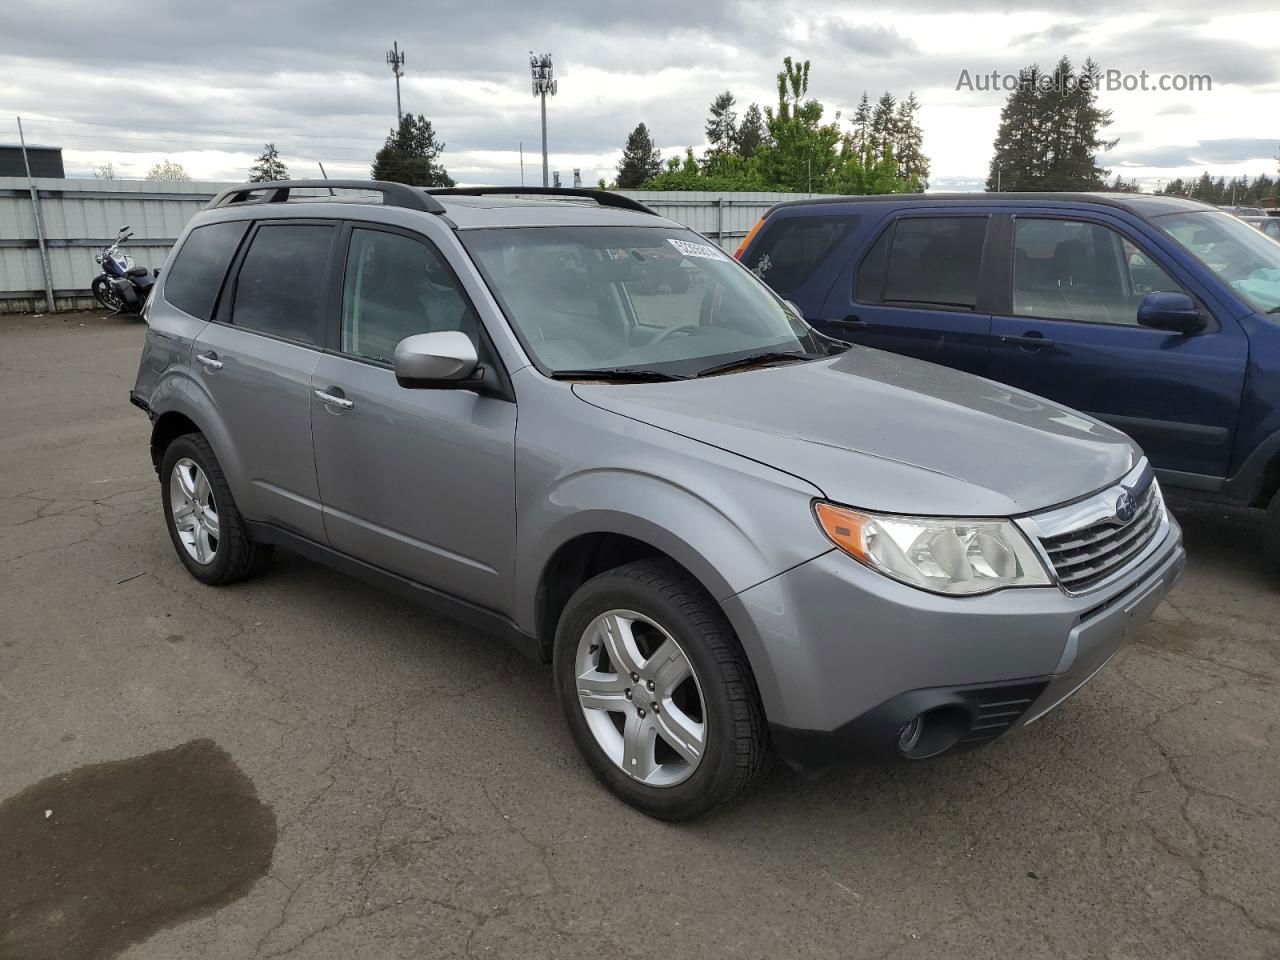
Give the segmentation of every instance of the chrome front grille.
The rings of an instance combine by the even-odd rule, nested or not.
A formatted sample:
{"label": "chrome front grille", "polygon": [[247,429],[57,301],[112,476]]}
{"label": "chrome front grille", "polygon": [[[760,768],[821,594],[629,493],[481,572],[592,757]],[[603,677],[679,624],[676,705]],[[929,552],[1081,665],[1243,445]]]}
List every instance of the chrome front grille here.
{"label": "chrome front grille", "polygon": [[[1161,493],[1152,471],[1145,460],[1119,484],[1081,503],[1034,517],[1034,531],[1042,551],[1063,589],[1072,594],[1084,593],[1099,586],[1121,572],[1138,559],[1165,525],[1165,510]],[[1124,508],[1132,497],[1132,513]]]}

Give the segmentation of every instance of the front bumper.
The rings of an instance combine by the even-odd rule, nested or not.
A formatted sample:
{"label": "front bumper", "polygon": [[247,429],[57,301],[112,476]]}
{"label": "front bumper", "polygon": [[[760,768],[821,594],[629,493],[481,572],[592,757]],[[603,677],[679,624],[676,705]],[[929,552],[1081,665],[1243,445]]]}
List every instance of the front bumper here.
{"label": "front bumper", "polygon": [[1033,722],[1075,692],[1112,658],[1132,628],[1146,619],[1181,576],[1185,561],[1180,528],[1170,516],[1167,527],[1138,564],[1104,590],[1073,597],[1056,588],[1012,589],[970,598],[944,597],[920,591],[880,576],[835,550],[731,598],[724,606],[754,666],[777,751],[794,768],[809,775],[846,762],[880,762],[902,757],[898,733],[921,713],[940,719],[946,736],[913,751],[910,756],[928,756],[981,745],[1017,726]]}

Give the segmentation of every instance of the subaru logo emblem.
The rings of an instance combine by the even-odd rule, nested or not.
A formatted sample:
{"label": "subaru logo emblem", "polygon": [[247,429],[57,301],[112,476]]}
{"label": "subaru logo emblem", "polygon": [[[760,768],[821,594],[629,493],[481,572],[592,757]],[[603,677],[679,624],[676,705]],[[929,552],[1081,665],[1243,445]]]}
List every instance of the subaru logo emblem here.
{"label": "subaru logo emblem", "polygon": [[1128,523],[1133,517],[1137,510],[1137,501],[1129,491],[1125,490],[1120,493],[1116,503],[1115,512],[1116,518],[1122,523]]}

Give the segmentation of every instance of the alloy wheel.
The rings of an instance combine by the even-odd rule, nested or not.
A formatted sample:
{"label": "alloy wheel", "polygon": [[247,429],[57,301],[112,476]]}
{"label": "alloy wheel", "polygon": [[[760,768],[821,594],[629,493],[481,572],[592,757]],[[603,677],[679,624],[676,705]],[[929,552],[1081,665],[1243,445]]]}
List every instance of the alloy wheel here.
{"label": "alloy wheel", "polygon": [[691,662],[672,635],[655,621],[635,611],[614,609],[594,618],[580,637],[575,662],[576,694],[586,722],[602,752],[627,775],[650,786],[669,787],[685,781],[695,772],[705,752],[708,731],[705,701]]}
{"label": "alloy wheel", "polygon": [[205,565],[214,562],[220,541],[218,513],[207,476],[199,465],[189,458],[182,458],[175,463],[170,478],[170,506],[174,525],[179,539],[188,555],[198,563]]}

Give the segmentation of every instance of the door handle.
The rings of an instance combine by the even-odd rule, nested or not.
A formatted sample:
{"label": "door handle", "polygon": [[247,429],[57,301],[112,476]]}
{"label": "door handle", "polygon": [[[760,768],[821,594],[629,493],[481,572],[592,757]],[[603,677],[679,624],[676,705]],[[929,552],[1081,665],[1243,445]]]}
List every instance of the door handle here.
{"label": "door handle", "polygon": [[197,354],[196,359],[207,369],[213,371],[220,370],[223,366],[223,362],[218,359],[215,353],[210,353],[206,354]]}
{"label": "door handle", "polygon": [[325,405],[338,410],[351,410],[354,406],[354,402],[346,397],[337,395],[326,390],[320,390],[318,389],[314,391],[315,396]]}
{"label": "door handle", "polygon": [[1039,334],[1032,333],[1023,336],[1003,335],[999,338],[1001,343],[1013,345],[1033,351],[1042,347],[1053,346],[1054,341]]}
{"label": "door handle", "polygon": [[865,330],[869,325],[866,321],[862,321],[855,315],[849,315],[842,319],[835,319],[827,321],[829,324],[845,330]]}

